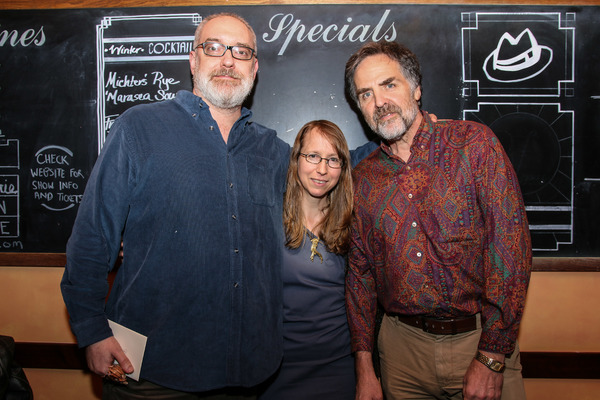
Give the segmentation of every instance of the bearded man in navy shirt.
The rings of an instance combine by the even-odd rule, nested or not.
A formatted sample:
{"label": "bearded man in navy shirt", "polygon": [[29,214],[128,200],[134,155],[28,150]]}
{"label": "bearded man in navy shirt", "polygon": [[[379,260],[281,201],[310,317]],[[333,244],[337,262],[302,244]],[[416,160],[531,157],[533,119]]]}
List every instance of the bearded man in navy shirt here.
{"label": "bearded man in navy shirt", "polygon": [[[108,325],[109,319],[148,337],[139,382],[130,379],[127,386],[105,381],[103,398],[121,399],[134,398],[252,398],[252,388],[276,372],[282,356],[280,255],[282,247],[282,200],[290,147],[275,136],[276,132],[250,121],[251,112],[241,106],[253,87],[258,68],[256,35],[246,21],[236,15],[224,14],[206,17],[198,27],[189,60],[194,84],[193,93],[181,90],[173,100],[132,107],[115,122],[90,177],[67,248],[67,263],[61,287],[79,347],[85,347],[89,368],[104,377],[115,360],[127,374],[134,370]],[[107,299],[107,277],[118,257],[122,240],[124,256]]]}

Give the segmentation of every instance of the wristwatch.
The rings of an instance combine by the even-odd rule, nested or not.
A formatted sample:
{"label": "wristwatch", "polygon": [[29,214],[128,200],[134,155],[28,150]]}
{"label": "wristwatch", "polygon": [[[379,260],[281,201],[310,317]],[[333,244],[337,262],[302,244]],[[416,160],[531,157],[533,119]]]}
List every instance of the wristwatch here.
{"label": "wristwatch", "polygon": [[499,361],[493,359],[485,355],[478,351],[476,355],[475,359],[483,364],[491,370],[498,373],[502,373],[505,369],[505,364]]}

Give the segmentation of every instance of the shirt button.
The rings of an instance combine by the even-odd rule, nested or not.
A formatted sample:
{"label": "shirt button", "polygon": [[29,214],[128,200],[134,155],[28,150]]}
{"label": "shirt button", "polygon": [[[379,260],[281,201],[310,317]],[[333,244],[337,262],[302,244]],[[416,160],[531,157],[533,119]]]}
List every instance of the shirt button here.
{"label": "shirt button", "polygon": [[407,170],[411,170],[411,167],[409,166],[406,167]]}
{"label": "shirt button", "polygon": [[233,183],[230,183],[229,187],[232,188],[233,188],[234,184],[233,186]]}
{"label": "shirt button", "polygon": [[214,126],[210,125],[212,126],[209,126],[209,130],[213,131],[214,130]]}
{"label": "shirt button", "polygon": [[422,255],[422,253],[420,252],[418,252],[416,253],[417,257],[421,257]]}
{"label": "shirt button", "polygon": [[237,218],[235,214],[232,214],[232,219],[237,220]]}
{"label": "shirt button", "polygon": [[239,287],[239,283],[237,282],[236,282],[233,284],[234,288],[238,288]]}
{"label": "shirt button", "polygon": [[235,254],[239,253],[239,249],[235,248],[237,249],[234,249],[234,253],[237,253]]}
{"label": "shirt button", "polygon": [[194,113],[193,112],[192,117],[196,117],[197,115],[198,114]]}
{"label": "shirt button", "polygon": [[411,226],[414,227],[418,226],[417,225],[417,223],[416,222],[412,222]]}
{"label": "shirt button", "polygon": [[410,192],[408,195],[409,200],[410,198],[411,200],[413,196]]}

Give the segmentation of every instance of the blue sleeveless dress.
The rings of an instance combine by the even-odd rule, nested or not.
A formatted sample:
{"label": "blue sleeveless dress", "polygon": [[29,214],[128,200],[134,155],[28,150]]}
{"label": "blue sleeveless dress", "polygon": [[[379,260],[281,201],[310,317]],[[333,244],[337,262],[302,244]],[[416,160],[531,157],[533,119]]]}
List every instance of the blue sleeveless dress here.
{"label": "blue sleeveless dress", "polygon": [[344,257],[328,252],[321,241],[316,249],[322,258],[315,254],[311,262],[312,234],[308,233],[305,242],[299,249],[285,249],[282,268],[284,310],[283,315],[284,349],[282,365],[265,392],[259,396],[259,400],[317,400],[321,399],[334,400],[355,400],[355,383],[354,361],[350,347],[350,335],[347,321],[344,296],[345,266]]}

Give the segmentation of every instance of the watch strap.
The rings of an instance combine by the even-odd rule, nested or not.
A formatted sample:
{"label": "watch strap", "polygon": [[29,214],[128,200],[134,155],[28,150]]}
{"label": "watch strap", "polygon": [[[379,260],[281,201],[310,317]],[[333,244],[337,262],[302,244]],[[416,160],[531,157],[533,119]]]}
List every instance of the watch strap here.
{"label": "watch strap", "polygon": [[493,371],[498,373],[502,373],[505,369],[505,364],[502,362],[493,359],[485,355],[479,351],[478,351],[475,357],[475,359],[483,364],[488,368]]}

